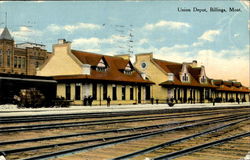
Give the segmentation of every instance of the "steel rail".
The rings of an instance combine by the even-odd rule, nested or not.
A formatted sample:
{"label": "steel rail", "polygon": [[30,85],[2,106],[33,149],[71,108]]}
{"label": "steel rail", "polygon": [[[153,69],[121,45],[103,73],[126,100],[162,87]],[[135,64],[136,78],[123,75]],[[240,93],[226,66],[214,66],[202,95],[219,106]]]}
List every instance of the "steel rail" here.
{"label": "steel rail", "polygon": [[[80,115],[80,116],[84,116],[86,118],[91,118],[110,117],[122,116],[137,115],[146,115],[151,114],[170,113],[178,113],[194,111],[204,111],[209,110],[209,111],[213,110],[213,111],[229,109],[240,109],[244,108],[249,109],[250,107],[250,106],[241,106],[237,107],[233,106],[235,107],[227,107],[211,108],[207,107],[201,108],[188,108],[188,111],[187,108],[174,108],[170,110],[163,109],[159,110],[147,110],[146,112],[144,111],[128,111],[124,113],[125,112],[113,112],[97,113],[99,112],[91,113],[84,113],[58,114],[51,114],[37,115],[19,116],[4,116],[0,117],[0,121],[17,120],[27,119],[31,119],[31,120],[36,118],[41,119],[39,118],[50,117],[48,118],[59,117],[72,116],[72,118],[73,118]],[[39,112],[35,110],[31,112]],[[74,109],[77,110],[81,110],[79,109]],[[19,112],[23,112],[21,111],[16,111]],[[1,110],[0,113],[2,112]]]}
{"label": "steel rail", "polygon": [[66,138],[73,137],[90,135],[94,135],[101,134],[110,133],[114,132],[115,133],[129,131],[144,130],[158,128],[174,125],[178,125],[188,123],[190,123],[202,121],[219,119],[230,118],[236,115],[229,115],[225,116],[215,117],[206,118],[195,120],[183,121],[179,122],[165,123],[154,125],[144,126],[132,128],[128,128],[118,129],[108,130],[91,132],[87,132],[74,134],[70,134],[58,136],[53,136],[38,138],[29,139],[10,141],[0,142],[0,146],[3,145],[15,144],[22,143],[32,142],[37,141],[41,141],[55,139]]}
{"label": "steel rail", "polygon": [[[35,125],[21,126],[5,127],[1,127],[0,129],[0,133],[8,132],[25,131],[35,130],[50,129],[60,128],[73,127],[85,126],[96,125],[103,125],[117,123],[137,122],[141,121],[158,120],[175,118],[179,118],[190,117],[190,115],[186,116],[181,116],[183,117],[173,116],[171,117],[167,116],[156,118],[147,118],[145,119],[144,117],[136,118],[118,119],[112,120],[114,119],[109,120],[97,121],[87,121],[79,122],[61,123],[55,123],[49,124]],[[193,117],[192,115],[191,117]]]}
{"label": "steel rail", "polygon": [[114,158],[111,160],[122,160],[129,159],[135,157],[158,150],[174,144],[177,144],[182,142],[185,141],[198,137],[208,134],[212,132],[218,131],[228,127],[230,127],[244,121],[246,121],[250,119],[249,117],[242,120],[241,120],[217,127],[204,131],[191,135],[184,137],[173,140],[166,142],[141,150],[131,153]]}
{"label": "steel rail", "polygon": [[[189,125],[181,126],[169,129],[158,131],[150,133],[144,135],[140,135],[132,137],[122,139],[109,142],[105,142],[103,143],[97,144],[81,147],[60,151],[42,155],[31,157],[23,159],[24,160],[35,160],[40,159],[38,160],[53,158],[64,155],[66,155],[81,152],[88,150],[89,150],[102,147],[126,142],[149,137],[161,134],[178,130],[181,130],[189,128],[212,124],[224,122],[232,120],[240,119],[241,118],[237,116],[236,116],[233,118],[224,119],[218,120],[214,120],[206,122],[198,123]],[[242,118],[247,118],[245,117],[240,117]]]}
{"label": "steel rail", "polygon": [[[41,117],[36,119],[32,118],[26,118],[28,117],[12,120],[14,119],[9,118],[9,119],[0,120],[0,124],[16,123],[20,123],[37,122],[45,121],[58,120],[64,120],[77,119],[81,119],[88,118],[84,115],[77,115],[79,116],[71,115],[62,116],[64,117],[59,116],[53,117]],[[237,113],[242,112],[250,111],[250,110],[241,110],[227,111],[221,110],[223,111],[210,111],[198,113],[192,113],[186,114],[188,113],[172,115],[153,116],[148,116],[149,118],[152,117],[163,117],[167,116],[169,117],[182,116],[186,116],[191,115],[189,116],[198,115],[204,115],[219,114],[237,112]],[[132,114],[131,116],[133,116]],[[104,118],[103,116],[102,118]],[[146,118],[145,116],[144,118]],[[93,122],[95,122],[94,120]]]}
{"label": "steel rail", "polygon": [[175,152],[168,154],[163,155],[155,158],[152,159],[154,160],[167,160],[175,158],[189,154],[204,149],[217,145],[225,143],[225,142],[240,138],[248,136],[250,136],[250,132],[245,132],[247,133],[240,134],[233,136],[222,139],[207,143],[199,145],[185,149]]}
{"label": "steel rail", "polygon": [[[22,148],[6,150],[0,151],[6,155],[13,153],[28,151],[40,149],[50,148],[62,146],[69,145],[77,144],[82,143],[96,142],[101,141],[105,141],[119,139],[123,138],[132,137],[140,135],[152,133],[151,130],[150,132],[146,132],[133,134],[130,134],[119,136],[106,137],[100,138],[90,139],[86,140],[74,141],[62,143],[53,144],[49,145],[36,146],[32,147]],[[225,125],[218,127],[215,128],[208,131],[203,132],[190,137],[191,138],[193,138],[197,136],[201,136],[203,134],[207,134],[211,132],[215,131],[231,126],[246,120],[250,118],[248,118],[235,122]],[[117,158],[120,159],[124,159],[122,158]],[[185,139],[183,138],[182,138],[183,140]]]}

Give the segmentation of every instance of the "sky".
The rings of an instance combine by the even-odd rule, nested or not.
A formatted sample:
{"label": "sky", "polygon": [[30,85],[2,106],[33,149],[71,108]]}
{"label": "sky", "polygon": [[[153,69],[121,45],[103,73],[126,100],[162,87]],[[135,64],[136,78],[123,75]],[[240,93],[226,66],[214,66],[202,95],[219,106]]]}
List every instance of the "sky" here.
{"label": "sky", "polygon": [[[232,1],[225,0],[215,1],[214,0],[206,1],[178,0],[174,1],[140,1],[60,1],[62,2],[51,1],[47,2],[43,1],[20,1],[16,2],[0,1],[0,32],[6,25],[14,38],[16,43],[32,42],[46,45],[48,51],[52,51],[52,45],[57,43],[57,39],[65,39],[72,42],[72,49],[81,50],[97,53],[110,55],[125,54],[129,53],[132,57],[136,54],[141,53],[148,53],[152,52],[155,58],[182,63],[197,60],[199,65],[205,65],[206,75],[210,78],[228,80],[235,79],[244,85],[250,87],[250,53],[249,36],[250,30],[249,1],[232,0]],[[210,7],[218,9],[218,11],[211,12]],[[230,7],[241,11],[230,11]],[[7,11],[7,22],[5,17]],[[226,12],[222,12],[223,8]],[[206,12],[198,12],[204,10]]]}

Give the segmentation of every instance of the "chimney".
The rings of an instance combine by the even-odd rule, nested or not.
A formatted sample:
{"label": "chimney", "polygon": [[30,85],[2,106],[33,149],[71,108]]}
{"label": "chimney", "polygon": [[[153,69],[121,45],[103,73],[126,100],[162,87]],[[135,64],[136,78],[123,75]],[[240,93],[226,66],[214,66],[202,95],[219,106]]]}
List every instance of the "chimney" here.
{"label": "chimney", "polygon": [[63,44],[67,41],[65,39],[58,39],[58,44]]}
{"label": "chimney", "polygon": [[197,60],[193,60],[192,62],[192,66],[193,68],[197,67]]}
{"label": "chimney", "polygon": [[86,75],[90,75],[91,69],[91,65],[87,64],[83,64],[82,67],[82,74]]}
{"label": "chimney", "polygon": [[174,74],[172,73],[167,73],[168,77],[168,81],[174,81]]}

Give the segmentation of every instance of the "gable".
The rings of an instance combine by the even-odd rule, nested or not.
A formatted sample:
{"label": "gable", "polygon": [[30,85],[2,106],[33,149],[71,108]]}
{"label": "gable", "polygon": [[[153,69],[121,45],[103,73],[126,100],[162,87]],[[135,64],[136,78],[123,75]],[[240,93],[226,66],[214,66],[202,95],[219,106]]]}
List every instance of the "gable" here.
{"label": "gable", "polygon": [[82,72],[82,68],[80,63],[68,50],[66,45],[60,45],[62,46],[58,46],[54,49],[53,54],[49,61],[39,70],[37,71],[37,75],[46,76],[66,75],[81,74]]}

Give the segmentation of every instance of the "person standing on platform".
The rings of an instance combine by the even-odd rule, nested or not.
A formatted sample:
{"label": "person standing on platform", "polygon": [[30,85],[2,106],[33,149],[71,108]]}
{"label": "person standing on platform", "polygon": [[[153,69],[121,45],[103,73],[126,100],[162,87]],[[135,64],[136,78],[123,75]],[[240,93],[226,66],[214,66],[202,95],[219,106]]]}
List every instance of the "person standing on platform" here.
{"label": "person standing on platform", "polygon": [[109,108],[111,100],[110,96],[109,95],[106,100],[107,100],[107,105]]}
{"label": "person standing on platform", "polygon": [[84,95],[83,101],[83,105],[86,106],[87,106],[88,98],[85,96]]}

